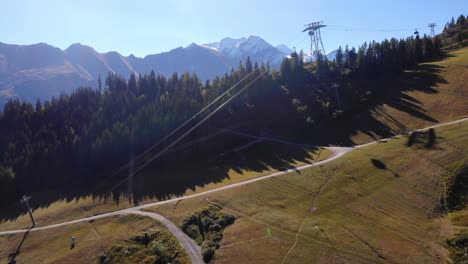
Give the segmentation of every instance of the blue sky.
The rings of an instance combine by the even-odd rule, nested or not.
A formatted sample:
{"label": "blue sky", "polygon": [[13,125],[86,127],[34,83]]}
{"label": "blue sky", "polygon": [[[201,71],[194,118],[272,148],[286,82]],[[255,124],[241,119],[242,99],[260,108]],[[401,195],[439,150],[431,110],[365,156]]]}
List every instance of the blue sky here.
{"label": "blue sky", "polygon": [[[258,35],[274,45],[285,44],[308,50],[309,46],[308,37],[301,31],[305,23],[324,20],[326,24],[334,27],[360,29],[356,31],[346,31],[331,27],[323,29],[322,34],[326,51],[334,50],[339,45],[357,46],[365,41],[382,39],[392,37],[404,37],[412,34],[415,27],[423,27],[420,33],[428,33],[427,23],[432,22],[437,23],[436,32],[441,32],[446,21],[463,13],[468,14],[468,0],[434,0],[395,0],[391,1],[375,0],[370,1],[304,0],[291,1],[267,0],[234,0],[229,1],[213,0],[169,0],[165,1],[151,0],[132,1],[108,0],[95,1],[85,0],[74,1],[44,0],[14,0],[1,3],[0,28],[0,42],[15,44],[29,44],[44,42],[64,49],[73,43],[80,43],[92,46],[100,52],[115,50],[125,55],[133,54],[140,56],[162,52],[181,46],[186,46],[193,42],[200,43],[214,42],[226,37],[242,37],[252,35]],[[383,32],[379,29],[404,31]]]}

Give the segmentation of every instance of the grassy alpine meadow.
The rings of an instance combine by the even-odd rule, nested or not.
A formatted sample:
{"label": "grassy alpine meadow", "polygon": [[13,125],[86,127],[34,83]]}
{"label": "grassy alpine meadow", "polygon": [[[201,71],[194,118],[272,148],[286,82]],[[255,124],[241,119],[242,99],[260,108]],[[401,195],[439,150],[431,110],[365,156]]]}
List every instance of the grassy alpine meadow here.
{"label": "grassy alpine meadow", "polygon": [[[222,244],[215,257],[215,262],[229,262],[235,259],[247,263],[263,262],[270,263],[332,260],[338,262],[440,262],[447,259],[448,253],[443,241],[466,226],[466,211],[449,212],[448,217],[441,217],[440,202],[444,195],[444,187],[448,173],[466,159],[467,137],[466,122],[435,129],[436,143],[429,149],[420,144],[406,147],[407,138],[394,139],[353,151],[342,158],[319,167],[258,182],[221,192],[162,206],[154,209],[178,223],[190,212],[211,204],[221,205],[224,211],[237,217],[235,224],[225,229]],[[269,174],[281,170],[325,159],[332,154],[327,150],[263,141],[237,151],[226,152],[215,157],[204,157],[161,172],[150,166],[115,189],[116,181],[111,179],[100,184],[105,191],[98,194],[75,195],[34,207],[34,214],[38,227],[117,210],[141,204],[205,191]],[[395,134],[418,128],[459,119],[468,116],[468,96],[467,75],[468,47],[451,52],[440,60],[421,64],[385,85],[402,88],[399,97],[404,99],[402,105],[382,104],[372,110],[372,116],[390,128]],[[30,226],[29,215],[4,217],[0,230],[22,229]],[[378,135],[358,131],[350,136],[354,143],[368,142]],[[50,202],[53,189],[39,193],[33,193],[31,202],[44,200]],[[25,206],[18,202],[11,208],[5,208],[2,212],[23,210]],[[404,101],[413,104],[411,109],[405,108]]]}
{"label": "grassy alpine meadow", "polygon": [[[63,198],[54,202],[37,206],[34,212],[39,226],[75,219],[134,206],[138,204],[161,200],[208,190],[268,174],[280,170],[294,166],[298,166],[318,160],[322,160],[330,156],[331,152],[325,149],[314,149],[263,141],[235,153],[228,153],[223,157],[210,157],[161,172],[149,166],[136,177],[105,195],[71,195],[72,198]],[[468,116],[467,108],[468,94],[467,75],[468,49],[467,47],[452,51],[442,59],[421,64],[395,80],[386,84],[389,88],[394,87],[402,87],[404,97],[417,104],[419,110],[427,116],[409,114],[405,109],[401,110],[401,106],[383,104],[373,110],[372,115],[393,130],[394,133],[402,133],[411,129],[419,128]],[[25,213],[19,217],[15,216],[10,218],[6,217],[0,225],[0,230],[8,230],[28,227],[30,223],[29,216]],[[362,143],[371,141],[379,136],[357,130],[350,138],[354,143]],[[49,190],[42,193],[31,193],[32,199],[50,201],[49,195],[53,195],[53,190]],[[101,183],[104,190],[110,189],[117,183],[111,179]],[[11,211],[16,212],[25,208],[19,202],[10,208],[4,208],[6,212]],[[154,186],[163,186],[170,192],[154,192]],[[425,81],[428,77],[435,79],[429,82]],[[137,191],[128,195],[131,188]],[[411,71],[417,75],[410,78]],[[341,125],[345,128],[349,126],[345,124]],[[135,197],[135,193],[142,195]],[[356,122],[351,118],[350,122]]]}
{"label": "grassy alpine meadow", "polygon": [[447,178],[453,169],[468,162],[466,150],[468,146],[468,121],[435,129],[436,143],[430,148],[425,147],[424,142],[407,147],[408,136],[402,137],[356,149],[339,159],[319,167],[315,167],[224,191],[148,209],[163,214],[179,225],[183,218],[199,208],[212,204],[220,205],[225,212],[236,216],[236,222],[225,229],[222,244],[215,256],[215,263],[403,263],[439,263],[448,261],[448,251],[444,242],[458,231],[468,228],[464,219],[465,211],[459,211],[445,215],[443,211]]}
{"label": "grassy alpine meadow", "polygon": [[[157,230],[162,238],[168,238],[176,241],[170,232],[161,224],[151,218],[134,215],[128,215],[124,216],[117,216],[55,228],[54,229],[37,231],[26,234],[20,234],[0,236],[0,261],[6,264],[13,253],[17,252],[15,259],[17,263],[97,263],[102,255],[112,256],[115,251],[115,246],[126,247],[126,242],[141,233],[146,231]],[[178,253],[180,263],[190,263],[190,259],[181,246],[177,243],[167,244],[169,251]],[[75,248],[71,248],[71,236],[77,237]]]}
{"label": "grassy alpine meadow", "polygon": [[[463,118],[468,116],[468,84],[467,86],[468,78],[468,46],[460,49],[449,51],[445,58],[420,64],[413,68],[402,73],[399,78],[381,83],[382,87],[390,93],[385,96],[401,98],[401,103],[396,103],[398,100],[390,100],[378,102],[376,107],[371,111],[370,115],[395,134],[400,134],[410,130],[430,126],[435,124]],[[366,131],[358,131],[350,139],[357,144],[366,143],[374,140],[380,136],[373,133],[366,133]],[[350,119],[349,122],[359,122],[359,116],[356,120]]]}

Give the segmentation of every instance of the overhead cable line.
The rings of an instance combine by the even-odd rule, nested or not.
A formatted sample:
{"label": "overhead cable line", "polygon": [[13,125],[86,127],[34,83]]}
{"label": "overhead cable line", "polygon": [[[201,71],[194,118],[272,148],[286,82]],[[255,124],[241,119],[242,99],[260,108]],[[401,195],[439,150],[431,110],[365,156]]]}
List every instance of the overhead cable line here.
{"label": "overhead cable line", "polygon": [[[187,125],[192,121],[203,113],[220,100],[227,95],[236,88],[244,81],[248,79],[254,72],[253,71],[245,76],[231,87],[216,98],[210,103],[204,107],[198,112],[165,136],[156,143],[151,146],[145,150],[136,157],[131,160],[112,173],[112,176],[115,176],[123,170],[127,169],[131,166],[134,166],[135,162],[136,162],[151,151],[159,146],[170,137],[176,133],[181,129]],[[294,38],[294,40],[289,42],[288,45],[297,40],[298,36],[302,35],[302,32],[299,32]],[[305,38],[298,42],[302,43]],[[266,62],[268,63],[272,60],[270,59]]]}
{"label": "overhead cable line", "polygon": [[[248,74],[228,89],[206,106],[204,107],[198,112],[176,128],[157,142],[137,156],[138,157],[133,158],[128,162],[112,173],[112,176],[114,176],[126,169],[127,169],[131,166],[135,166],[135,163],[138,163],[138,160],[143,158],[147,154],[159,146],[184,127],[188,125],[192,121],[199,116],[205,112],[216,103],[218,102],[236,88],[244,81],[248,79],[251,75],[255,73],[255,71]],[[300,32],[295,36],[293,41],[290,41],[287,45],[291,44],[294,41],[296,41],[299,36],[303,34]],[[269,64],[272,60],[272,56],[269,57],[271,58],[265,62]],[[301,43],[305,38],[300,41]]]}
{"label": "overhead cable line", "polygon": [[[243,92],[259,79],[265,75],[268,71],[265,70],[240,90],[233,95],[227,100],[210,113],[200,121],[183,134],[173,141],[167,146],[159,152],[151,157],[145,162],[140,166],[134,170],[131,171],[128,176],[117,184],[113,186],[111,190],[113,190],[125,182],[130,177],[135,175],[150,164],[151,162],[165,154],[169,150],[173,147],[183,139],[190,133],[207,121],[211,117]],[[260,71],[257,69],[252,72]]]}
{"label": "overhead cable line", "polygon": [[329,26],[326,28],[333,30],[348,31],[352,31],[371,32],[410,32],[415,30],[421,30],[426,28],[424,27],[413,28],[401,29],[389,29],[369,28],[355,28],[351,27],[335,26]]}

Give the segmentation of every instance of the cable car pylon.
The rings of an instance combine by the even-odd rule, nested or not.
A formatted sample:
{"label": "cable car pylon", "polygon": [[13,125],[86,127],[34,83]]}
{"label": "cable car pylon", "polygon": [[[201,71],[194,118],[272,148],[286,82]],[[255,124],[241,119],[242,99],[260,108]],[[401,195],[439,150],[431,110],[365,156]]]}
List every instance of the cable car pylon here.
{"label": "cable car pylon", "polygon": [[322,54],[325,60],[326,60],[326,55],[322,40],[321,35],[320,29],[327,26],[323,24],[323,21],[317,21],[319,22],[314,22],[305,25],[305,29],[302,31],[304,32],[308,31],[308,33],[311,39],[311,54],[313,58],[320,55],[317,54]]}
{"label": "cable car pylon", "polygon": [[431,23],[427,26],[431,29],[431,36],[433,39],[435,35],[435,31],[434,29],[436,25],[436,23]]}

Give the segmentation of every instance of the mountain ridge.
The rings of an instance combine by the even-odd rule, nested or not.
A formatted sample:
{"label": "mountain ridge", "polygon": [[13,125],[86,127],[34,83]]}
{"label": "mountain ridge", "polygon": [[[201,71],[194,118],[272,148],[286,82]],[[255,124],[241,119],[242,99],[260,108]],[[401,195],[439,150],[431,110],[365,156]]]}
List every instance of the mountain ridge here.
{"label": "mountain ridge", "polygon": [[253,35],[246,38],[224,38],[219,41],[205,44],[192,43],[185,47],[178,47],[168,51],[139,57],[132,54],[125,56],[116,51],[98,52],[91,46],[79,43],[74,43],[64,50],[46,43],[41,43],[26,45],[8,44],[0,42],[0,108],[10,99],[17,98],[28,101],[47,100],[54,96],[58,96],[62,92],[68,93],[81,86],[87,86],[96,87],[98,78],[104,79],[107,74],[115,73],[128,78],[131,73],[137,74],[149,74],[152,70],[167,77],[175,73],[181,74],[185,72],[196,73],[201,81],[209,80],[229,72],[238,65],[240,61],[245,62],[249,56],[252,62],[265,63],[270,63],[273,68],[278,68],[282,60],[290,54],[291,49],[284,45],[273,46],[262,38],[258,36]]}

